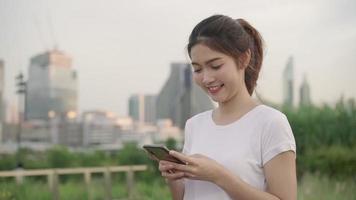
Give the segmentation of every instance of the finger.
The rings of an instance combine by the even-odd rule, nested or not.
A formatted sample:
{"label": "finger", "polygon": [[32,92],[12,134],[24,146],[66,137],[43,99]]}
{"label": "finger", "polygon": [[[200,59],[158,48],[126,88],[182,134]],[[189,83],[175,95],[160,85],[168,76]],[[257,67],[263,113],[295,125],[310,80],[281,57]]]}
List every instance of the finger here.
{"label": "finger", "polygon": [[179,179],[184,177],[184,173],[182,172],[170,173],[166,172],[162,172],[162,176],[169,179]]}
{"label": "finger", "polygon": [[175,169],[174,168],[174,166],[170,164],[166,165],[162,164],[159,165],[159,170],[162,171],[166,171]]}
{"label": "finger", "polygon": [[175,151],[172,150],[168,153],[171,155],[186,163],[193,164],[194,162],[194,160],[190,157],[182,153]]}
{"label": "finger", "polygon": [[164,160],[160,160],[160,164],[161,163],[165,165],[174,164],[174,162]]}
{"label": "finger", "polygon": [[193,157],[198,158],[202,158],[207,157],[201,154],[194,154],[190,156]]}
{"label": "finger", "polygon": [[172,174],[176,172],[176,170],[172,169],[167,170],[167,172],[171,174]]}
{"label": "finger", "polygon": [[197,176],[191,173],[187,172],[184,173],[184,178],[193,179],[197,179]]}
{"label": "finger", "polygon": [[181,172],[195,174],[196,170],[197,169],[193,166],[187,164],[187,165],[178,164],[174,164],[173,167],[174,170],[183,171]]}

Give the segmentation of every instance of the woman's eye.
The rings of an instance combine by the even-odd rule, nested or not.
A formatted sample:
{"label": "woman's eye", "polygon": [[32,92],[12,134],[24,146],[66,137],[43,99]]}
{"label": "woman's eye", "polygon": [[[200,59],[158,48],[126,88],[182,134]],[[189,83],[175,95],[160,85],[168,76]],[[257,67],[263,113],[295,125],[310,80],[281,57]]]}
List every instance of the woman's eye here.
{"label": "woman's eye", "polygon": [[218,65],[212,65],[212,68],[215,69],[219,69],[222,65],[222,64]]}
{"label": "woman's eye", "polygon": [[194,73],[198,73],[202,70],[200,69],[194,69],[194,71],[193,69]]}

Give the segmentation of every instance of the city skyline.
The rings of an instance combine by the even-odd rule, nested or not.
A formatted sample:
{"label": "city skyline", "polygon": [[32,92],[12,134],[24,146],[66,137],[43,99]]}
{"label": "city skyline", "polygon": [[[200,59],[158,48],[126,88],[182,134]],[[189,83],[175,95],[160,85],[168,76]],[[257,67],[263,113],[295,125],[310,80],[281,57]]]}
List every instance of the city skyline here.
{"label": "city skyline", "polygon": [[[84,1],[10,1],[0,0],[0,27],[2,31],[0,35],[0,59],[4,60],[5,72],[5,99],[9,102],[16,102],[15,87],[15,76],[21,71],[28,77],[27,73],[31,57],[56,47],[73,57],[73,67],[78,72],[79,92],[79,111],[98,109],[114,111],[120,115],[129,115],[127,102],[131,94],[158,94],[168,77],[171,62],[189,62],[185,49],[189,34],[196,23],[212,14],[221,13],[236,18],[245,18],[259,30],[264,38],[266,45],[265,59],[258,83],[257,90],[261,96],[273,102],[282,103],[282,73],[289,56],[294,56],[295,82],[296,90],[301,85],[303,74],[307,74],[313,103],[319,104],[323,102],[334,104],[343,93],[346,98],[356,98],[356,81],[352,78],[356,71],[356,29],[354,25],[356,21],[356,15],[352,10],[355,6],[355,2],[330,0],[326,1],[275,1],[261,2],[257,1],[245,2],[228,1],[220,5],[213,1],[199,1],[195,2],[181,1],[172,2],[158,1],[150,2],[137,0],[124,2],[110,1],[100,4]],[[294,102],[299,98],[295,93]]]}

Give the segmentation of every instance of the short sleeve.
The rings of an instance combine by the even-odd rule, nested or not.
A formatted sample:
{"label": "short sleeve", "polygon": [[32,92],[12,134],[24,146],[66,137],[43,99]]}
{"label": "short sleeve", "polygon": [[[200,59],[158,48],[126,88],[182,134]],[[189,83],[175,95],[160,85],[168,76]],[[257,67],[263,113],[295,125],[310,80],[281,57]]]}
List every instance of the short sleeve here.
{"label": "short sleeve", "polygon": [[290,151],[296,152],[296,145],[292,130],[286,116],[281,113],[278,115],[273,117],[270,122],[266,126],[262,136],[262,162],[263,166],[270,160],[279,154],[283,152]]}
{"label": "short sleeve", "polygon": [[185,154],[189,154],[189,153],[191,150],[191,140],[192,126],[191,119],[188,119],[186,122],[184,132],[184,143],[182,152]]}

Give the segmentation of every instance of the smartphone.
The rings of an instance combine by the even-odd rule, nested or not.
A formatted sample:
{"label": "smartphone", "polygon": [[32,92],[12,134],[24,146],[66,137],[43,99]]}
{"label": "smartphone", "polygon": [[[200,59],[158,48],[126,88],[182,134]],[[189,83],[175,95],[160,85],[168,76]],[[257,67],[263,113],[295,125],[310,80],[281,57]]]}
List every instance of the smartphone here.
{"label": "smartphone", "polygon": [[169,150],[167,147],[160,145],[144,145],[143,147],[146,151],[148,153],[155,157],[159,160],[163,160],[173,162],[180,164],[184,164],[186,163],[174,157],[169,154]]}

